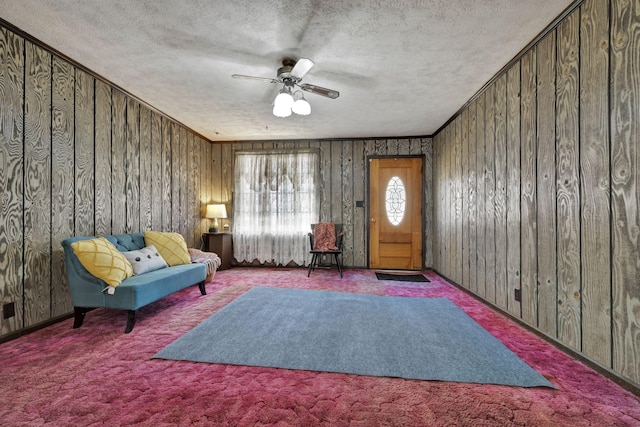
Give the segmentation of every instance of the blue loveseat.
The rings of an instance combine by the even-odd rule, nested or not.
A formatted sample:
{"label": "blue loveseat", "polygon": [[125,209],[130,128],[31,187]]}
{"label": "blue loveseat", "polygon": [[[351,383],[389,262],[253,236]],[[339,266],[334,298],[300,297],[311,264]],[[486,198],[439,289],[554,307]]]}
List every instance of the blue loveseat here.
{"label": "blue loveseat", "polygon": [[[142,307],[192,285],[198,284],[201,294],[206,295],[205,283],[206,271],[206,264],[196,263],[172,266],[129,277],[124,280],[115,288],[109,286],[102,280],[89,273],[77,258],[71,244],[80,240],[95,239],[97,236],[78,236],[65,239],[62,243],[65,255],[66,271],[74,309],[74,328],[79,328],[83,323],[86,313],[92,309],[101,307],[106,308],[128,310],[128,317],[125,333],[130,333],[135,324],[137,310]],[[111,235],[103,236],[121,252],[140,250],[146,246],[143,233]]]}

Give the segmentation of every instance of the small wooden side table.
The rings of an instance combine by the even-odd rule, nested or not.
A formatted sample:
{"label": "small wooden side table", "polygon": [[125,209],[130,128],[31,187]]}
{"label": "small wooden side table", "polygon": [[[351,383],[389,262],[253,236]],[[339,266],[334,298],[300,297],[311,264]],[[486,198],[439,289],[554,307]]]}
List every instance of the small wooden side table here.
{"label": "small wooden side table", "polygon": [[233,255],[232,248],[232,233],[223,233],[204,233],[203,237],[205,244],[205,251],[215,253],[221,258],[221,264],[218,270],[230,269]]}

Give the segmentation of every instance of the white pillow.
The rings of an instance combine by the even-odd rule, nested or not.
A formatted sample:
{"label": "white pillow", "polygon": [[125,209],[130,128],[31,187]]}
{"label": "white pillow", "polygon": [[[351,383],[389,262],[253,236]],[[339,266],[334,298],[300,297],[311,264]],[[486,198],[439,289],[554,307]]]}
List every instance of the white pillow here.
{"label": "white pillow", "polygon": [[142,249],[134,251],[123,252],[123,254],[132,265],[134,275],[137,275],[152,271],[159,269],[165,268],[168,266],[153,244]]}

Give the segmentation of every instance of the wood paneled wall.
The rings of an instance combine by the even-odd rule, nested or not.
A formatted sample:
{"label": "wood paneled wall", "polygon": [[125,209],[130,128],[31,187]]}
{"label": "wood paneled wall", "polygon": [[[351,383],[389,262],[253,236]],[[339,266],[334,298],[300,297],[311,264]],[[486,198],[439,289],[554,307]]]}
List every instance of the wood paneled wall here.
{"label": "wood paneled wall", "polygon": [[[634,0],[586,0],[481,93],[468,107],[434,138],[434,198],[435,202],[434,267],[438,272],[551,337],[632,382],[640,382],[640,183],[640,2]],[[515,300],[515,289],[521,291],[521,303]]]}
{"label": "wood paneled wall", "polygon": [[14,302],[16,315],[7,319],[0,315],[0,338],[72,312],[67,283],[61,241],[68,236],[128,233],[152,229],[181,232],[190,247],[200,247],[200,237],[207,224],[202,218],[202,206],[218,197],[221,187],[214,187],[214,145],[106,83],[9,30],[0,28],[0,307]]}
{"label": "wood paneled wall", "polygon": [[[431,237],[433,211],[432,192],[432,140],[428,138],[407,138],[402,139],[350,140],[276,141],[250,141],[215,145],[213,159],[214,168],[213,189],[213,199],[227,204],[229,210],[232,206],[233,176],[233,158],[235,151],[275,150],[282,149],[311,148],[318,149],[320,153],[320,195],[320,220],[342,223],[345,232],[343,261],[345,266],[354,267],[364,267],[368,265],[367,251],[368,243],[368,225],[366,208],[367,204],[368,159],[371,156],[423,155],[425,160],[423,168],[424,184],[424,222],[423,227],[425,231],[424,266],[431,268],[433,261]],[[356,207],[356,201],[363,201],[365,207]]]}

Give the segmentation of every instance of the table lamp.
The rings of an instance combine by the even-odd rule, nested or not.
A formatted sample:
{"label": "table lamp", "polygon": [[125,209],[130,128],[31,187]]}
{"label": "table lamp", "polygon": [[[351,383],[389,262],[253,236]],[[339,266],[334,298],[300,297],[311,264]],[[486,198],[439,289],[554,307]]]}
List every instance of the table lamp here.
{"label": "table lamp", "polygon": [[212,227],[211,225],[208,231],[213,233],[218,232],[219,223],[218,225],[218,219],[226,219],[227,217],[226,206],[223,204],[208,204],[206,210],[205,218],[210,219],[214,220]]}

